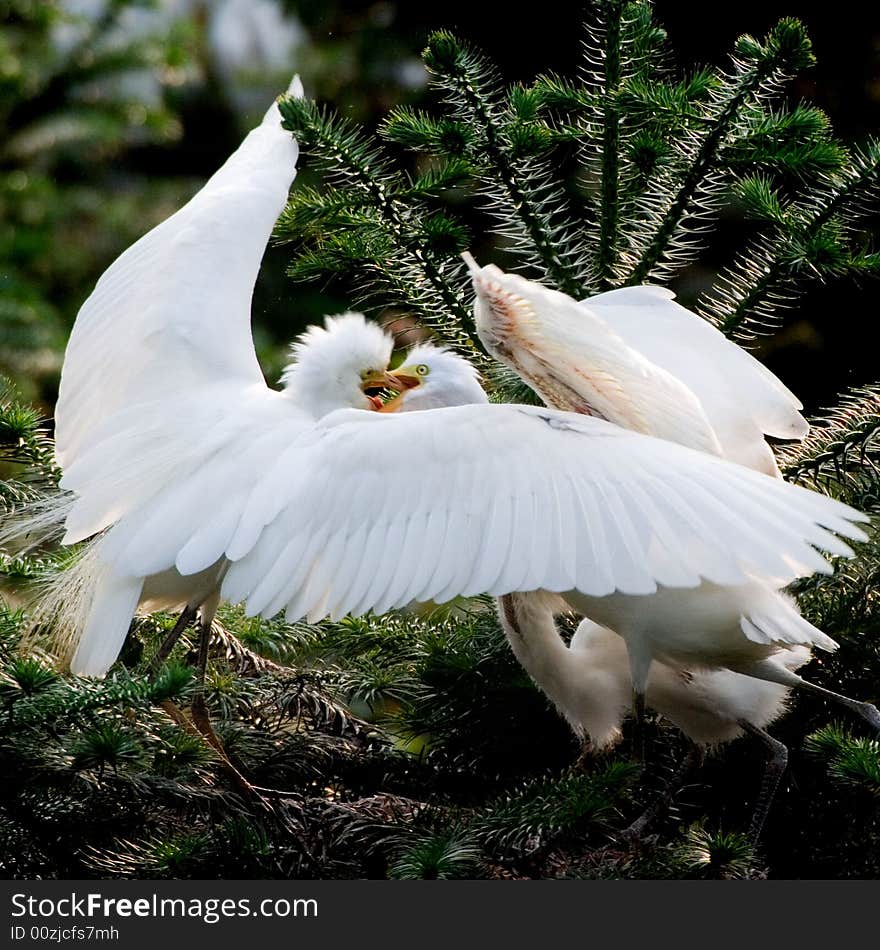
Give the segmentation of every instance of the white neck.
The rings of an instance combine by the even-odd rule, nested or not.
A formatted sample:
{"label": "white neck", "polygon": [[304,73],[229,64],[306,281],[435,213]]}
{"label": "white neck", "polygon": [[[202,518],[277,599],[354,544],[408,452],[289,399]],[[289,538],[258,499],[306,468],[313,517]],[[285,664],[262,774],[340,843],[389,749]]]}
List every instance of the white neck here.
{"label": "white neck", "polygon": [[514,593],[499,597],[498,604],[500,622],[515,656],[536,684],[566,717],[571,706],[567,684],[572,665],[572,657],[569,650],[559,635],[551,606],[546,597],[540,593]]}
{"label": "white neck", "polygon": [[[580,738],[589,738],[596,749],[607,748],[619,740],[621,724],[629,708],[631,696],[631,685],[625,651],[574,650],[566,646],[559,635],[554,618],[554,606],[559,602],[544,592],[504,595],[498,602],[501,624],[515,655],[535,683],[554,705]],[[616,647],[616,635],[610,634]]]}

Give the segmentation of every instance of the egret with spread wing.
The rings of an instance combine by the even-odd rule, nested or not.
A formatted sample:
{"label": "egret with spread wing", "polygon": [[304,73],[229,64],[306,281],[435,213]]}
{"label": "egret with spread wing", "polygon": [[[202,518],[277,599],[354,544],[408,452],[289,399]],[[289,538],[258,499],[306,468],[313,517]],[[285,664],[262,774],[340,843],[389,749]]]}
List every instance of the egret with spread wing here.
{"label": "egret with spread wing", "polygon": [[[71,504],[65,515],[66,544],[94,538],[81,561],[76,603],[69,612],[71,668],[101,676],[117,656],[136,608],[184,606],[184,617],[201,611],[203,669],[211,617],[221,597],[246,603],[248,613],[317,618],[393,608],[417,600],[447,600],[459,594],[546,590],[597,599],[617,610],[680,587],[708,587],[724,598],[754,574],[791,575],[831,570],[819,552],[852,553],[838,536],[861,540],[863,515],[823,495],[769,479],[736,465],[587,416],[523,406],[465,405],[407,414],[376,412],[371,387],[416,388],[420,371],[387,373],[392,339],[353,315],[304,335],[280,392],[266,387],[254,354],[247,313],[261,254],[295,171],[296,150],[273,105],[262,124],[188,205],[137,243],[108,270],[80,311],[66,354],[58,413],[58,451]],[[759,646],[772,654],[775,640]]]}
{"label": "egret with spread wing", "polygon": [[[703,457],[728,458],[755,481],[744,491],[751,496],[754,485],[780,482],[755,473],[778,476],[778,469],[764,435],[802,439],[807,430],[797,399],[760,363],[694,314],[675,304],[667,292],[653,287],[626,288],[578,303],[566,295],[491,266],[481,268],[466,254],[476,295],[475,314],[478,335],[491,353],[510,366],[551,405],[581,413],[699,450]],[[665,583],[647,598],[632,597],[624,588],[602,598],[580,589],[566,592],[566,601],[581,614],[622,636],[628,649],[637,718],[641,718],[651,663],[658,660],[677,668],[725,669],[788,687],[807,686],[845,704],[880,729],[880,714],[875,707],[806,683],[790,665],[773,659],[780,650],[806,648],[835,649],[836,643],[804,620],[779,590],[800,575],[792,561],[751,571],[743,583],[719,584],[708,577],[688,590]],[[720,516],[719,499],[708,486],[694,486],[690,498],[700,519]],[[769,515],[781,542],[788,530],[787,517],[778,512]],[[520,598],[505,608],[512,624],[523,602]],[[723,527],[715,537],[721,542],[727,529]]]}
{"label": "egret with spread wing", "polygon": [[[63,470],[61,485],[70,500],[64,510],[64,544],[99,536],[67,580],[83,590],[68,626],[71,669],[78,674],[103,675],[118,654],[134,610],[186,605],[189,621],[200,607],[204,629],[213,615],[223,568],[223,538],[242,512],[254,467],[265,466],[281,439],[285,444],[313,420],[338,407],[374,408],[362,389],[365,375],[380,375],[392,352],[389,339],[357,314],[329,322],[325,330],[311,329],[296,346],[283,393],[267,388],[257,361],[250,330],[251,297],[265,246],[296,173],[297,142],[283,130],[277,104],[272,105],[261,123],[189,203],[134,244],[110,266],[80,310],[66,350],[56,414],[56,457]],[[295,77],[290,93],[303,94]]]}
{"label": "egret with spread wing", "polygon": [[[633,686],[626,644],[616,633],[587,619],[581,623],[568,647],[557,630],[554,614],[566,606],[558,597],[540,592],[508,594],[499,598],[499,620],[517,659],[587,747],[598,752],[611,747],[621,738],[621,725],[632,707]],[[650,669],[645,690],[645,703],[673,723],[693,742],[701,759],[703,749],[724,744],[746,733],[759,739],[768,751],[767,766],[748,832],[753,841],[759,836],[788,758],[788,749],[764,729],[786,711],[789,687],[722,669],[690,668],[653,662]],[[473,367],[458,355],[430,346],[420,346],[410,352],[407,364],[398,371],[410,386],[384,407],[386,411],[410,411],[447,405],[488,402]],[[810,648],[802,644],[780,647],[765,659],[785,679],[810,660]],[[634,836],[642,832],[650,820],[670,798],[694,761],[690,755],[663,795],[629,829]],[[785,614],[793,625],[804,624],[792,599],[778,592],[776,608]],[[567,356],[576,361],[579,352],[573,348]],[[820,640],[824,635],[813,627],[814,636]],[[642,598],[650,610],[651,597]],[[873,707],[864,707],[870,716]]]}

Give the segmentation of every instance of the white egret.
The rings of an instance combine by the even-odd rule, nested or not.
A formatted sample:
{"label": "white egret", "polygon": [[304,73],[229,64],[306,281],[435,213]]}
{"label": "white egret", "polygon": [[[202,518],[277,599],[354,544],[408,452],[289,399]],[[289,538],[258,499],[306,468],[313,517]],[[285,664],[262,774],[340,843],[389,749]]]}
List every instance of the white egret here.
{"label": "white egret", "polygon": [[[508,595],[499,599],[499,620],[514,654],[537,686],[554,705],[580,739],[596,751],[608,749],[620,740],[622,723],[631,710],[633,687],[626,645],[619,635],[585,618],[567,647],[558,632],[553,613],[567,606],[556,596],[534,592]],[[685,669],[656,662],[651,665],[646,688],[646,704],[678,727],[701,751],[733,741],[745,732],[759,739],[769,751],[763,782],[749,830],[752,840],[758,838],[788,758],[788,749],[764,729],[785,712],[790,689],[786,687],[722,669]],[[411,385],[385,407],[385,411],[411,411],[447,405],[488,402],[472,365],[454,354],[429,345],[413,348],[400,372]],[[779,650],[766,661],[792,673],[810,660],[810,649],[802,645]],[[639,833],[677,787],[676,779],[671,780],[665,795],[630,827],[633,834]],[[793,601],[781,593],[778,597],[793,614],[797,613]],[[578,350],[572,349],[567,356],[576,361]]]}
{"label": "white egret", "polygon": [[[651,288],[634,288],[650,304],[642,314],[633,310],[631,290],[606,294],[603,315],[614,309],[607,300],[625,301],[626,319],[615,318],[632,338],[660,310],[661,328],[644,332],[645,348],[688,378],[689,385],[630,346],[606,321],[565,295],[491,266],[481,268],[467,255],[476,294],[475,315],[478,334],[491,353],[510,366],[551,405],[599,417],[701,450],[702,457],[723,456],[747,461],[760,472],[779,474],[763,435],[803,436],[805,424],[794,396],[760,364],[699,319]],[[676,668],[725,669],[788,687],[803,686],[844,704],[880,730],[880,714],[875,707],[810,684],[773,657],[778,651],[802,646],[833,650],[837,644],[802,618],[779,590],[801,575],[802,566],[780,562],[751,572],[740,583],[720,584],[710,578],[689,586],[668,584],[642,591],[620,589],[606,597],[576,589],[565,593],[566,602],[580,614],[624,637],[629,655],[637,720],[642,719],[649,670],[655,659]],[[716,518],[725,506],[711,488],[694,487],[689,496],[698,520]],[[786,517],[779,510],[770,516],[780,542],[789,530]],[[780,483],[760,475],[743,490],[750,496],[757,484]],[[674,362],[677,343],[688,356]],[[739,463],[734,466],[742,474],[756,475]],[[702,359],[699,372],[691,365]],[[664,522],[658,515],[654,531]]]}
{"label": "white egret", "polygon": [[[404,389],[419,384],[419,372],[387,374],[391,340],[356,316],[305,334],[279,393],[265,386],[253,348],[247,311],[263,248],[295,172],[296,148],[274,108],[193,201],[130,248],[110,267],[80,311],[66,352],[57,416],[57,454],[71,502],[65,513],[65,544],[96,538],[77,566],[55,591],[75,594],[64,610],[73,670],[102,676],[119,653],[135,609],[185,606],[182,623],[201,613],[203,669],[211,618],[220,598],[245,602],[248,614],[324,617],[387,609],[417,600],[445,601],[459,594],[551,590],[626,604],[677,586],[711,585],[720,594],[757,573],[806,573],[831,569],[819,552],[852,553],[837,536],[861,540],[863,515],[818,493],[774,481],[719,459],[580,415],[520,405],[465,405],[414,413],[379,413],[363,390],[386,382]],[[801,640],[813,628],[776,623],[781,636]],[[752,618],[758,630],[769,629],[762,615]]]}

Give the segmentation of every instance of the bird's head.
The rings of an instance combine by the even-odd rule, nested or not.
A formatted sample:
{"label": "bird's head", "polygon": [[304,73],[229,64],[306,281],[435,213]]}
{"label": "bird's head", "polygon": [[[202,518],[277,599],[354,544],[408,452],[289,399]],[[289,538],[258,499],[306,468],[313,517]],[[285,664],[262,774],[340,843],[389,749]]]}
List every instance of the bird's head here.
{"label": "bird's head", "polygon": [[394,390],[397,394],[382,407],[383,412],[426,410],[453,406],[487,402],[488,398],[479,381],[479,374],[475,367],[465,359],[443,347],[423,343],[411,349],[400,367],[382,374],[381,385]]}
{"label": "bird's head", "polygon": [[286,367],[281,380],[288,395],[305,411],[316,419],[340,408],[379,409],[382,404],[380,399],[367,393],[369,389],[397,385],[386,372],[393,350],[393,338],[377,325],[368,321],[360,313],[349,313],[339,316],[325,318],[324,327],[312,326],[302,334],[292,347],[293,361]]}
{"label": "bird's head", "polygon": [[595,410],[579,389],[578,383],[590,369],[597,341],[589,336],[591,315],[587,309],[567,295],[516,275],[506,273],[494,265],[479,267],[470,254],[463,254],[470,270],[475,295],[474,311],[477,333],[489,353],[510,367],[536,390],[549,405],[570,411],[595,414]]}

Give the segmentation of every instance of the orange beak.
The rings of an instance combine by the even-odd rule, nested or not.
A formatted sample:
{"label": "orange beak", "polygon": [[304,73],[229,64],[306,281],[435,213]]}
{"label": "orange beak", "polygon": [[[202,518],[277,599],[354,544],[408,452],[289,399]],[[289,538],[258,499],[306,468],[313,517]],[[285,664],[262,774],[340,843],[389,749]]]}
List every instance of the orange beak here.
{"label": "orange beak", "polygon": [[385,371],[379,371],[368,375],[363,379],[362,387],[365,391],[374,388],[392,390],[398,394],[387,402],[383,403],[380,397],[376,395],[367,397],[376,411],[387,412],[393,412],[399,409],[406,391],[415,388],[421,384],[421,378],[404,373],[396,373]]}
{"label": "orange beak", "polygon": [[401,407],[407,391],[415,388],[422,384],[419,377],[410,375],[404,372],[398,372],[389,374],[395,382],[388,387],[397,390],[398,394],[382,406],[381,412],[389,413],[398,411]]}

